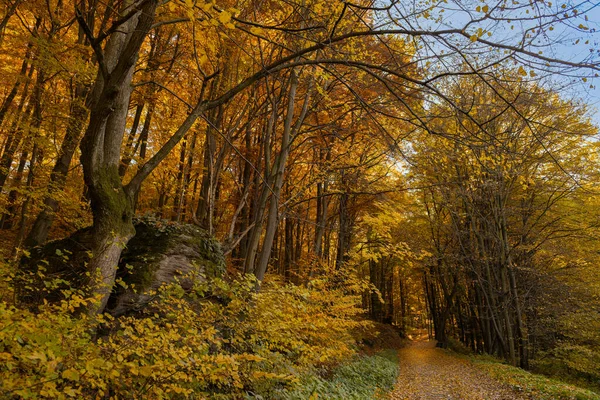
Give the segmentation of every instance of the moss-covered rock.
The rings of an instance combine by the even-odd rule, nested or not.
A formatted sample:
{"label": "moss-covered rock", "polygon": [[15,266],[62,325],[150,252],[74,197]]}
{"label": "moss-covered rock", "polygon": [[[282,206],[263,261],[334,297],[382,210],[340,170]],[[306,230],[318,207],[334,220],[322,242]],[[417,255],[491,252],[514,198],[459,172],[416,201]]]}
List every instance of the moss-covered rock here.
{"label": "moss-covered rock", "polygon": [[[220,243],[205,231],[194,225],[174,223],[149,217],[134,220],[136,234],[130,241],[122,254],[117,273],[117,279],[122,281],[126,285],[116,285],[109,300],[107,310],[116,315],[142,308],[152,297],[146,293],[155,291],[163,284],[179,280],[185,289],[190,288],[193,282],[186,276],[221,276],[225,270],[225,260]],[[43,301],[54,302],[63,298],[63,290],[73,288],[85,290],[89,277],[86,265],[90,258],[91,240],[91,230],[87,228],[76,232],[67,238],[51,242],[44,246],[31,249],[28,255],[21,259],[21,273],[19,274],[18,295],[22,302],[34,305]]]}
{"label": "moss-covered rock", "polygon": [[136,235],[128,244],[122,255],[117,278],[123,280],[127,287],[117,286],[109,302],[108,308],[112,314],[118,315],[144,306],[152,298],[147,292],[154,292],[163,284],[179,280],[184,289],[191,288],[192,283],[188,276],[204,276],[213,277],[222,275],[225,270],[225,260],[220,243],[205,231],[195,225],[185,224],[179,224],[147,217],[135,221]]}

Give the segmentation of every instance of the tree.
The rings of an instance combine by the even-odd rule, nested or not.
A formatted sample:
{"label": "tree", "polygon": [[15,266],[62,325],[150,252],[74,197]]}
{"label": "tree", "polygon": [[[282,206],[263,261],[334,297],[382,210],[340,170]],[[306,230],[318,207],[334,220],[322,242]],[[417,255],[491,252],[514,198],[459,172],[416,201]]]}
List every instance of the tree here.
{"label": "tree", "polygon": [[586,231],[587,224],[566,228],[567,219],[574,216],[565,203],[579,195],[580,185],[587,180],[584,171],[592,169],[589,158],[590,144],[584,139],[598,133],[584,118],[586,110],[509,74],[504,80],[491,87],[463,78],[448,89],[462,92],[461,101],[471,105],[470,119],[452,110],[432,109],[432,124],[446,136],[442,138],[425,134],[415,147],[414,171],[420,186],[424,186],[422,201],[430,225],[431,257],[426,274],[429,302],[436,329],[436,338],[444,342],[451,316],[461,317],[465,307],[470,318],[458,322],[465,342],[476,349],[482,346],[485,351],[503,356],[512,364],[527,367],[529,358],[528,310],[532,307],[523,303],[530,289],[527,275],[535,265],[533,259],[539,248],[553,240],[566,237],[565,232]]}

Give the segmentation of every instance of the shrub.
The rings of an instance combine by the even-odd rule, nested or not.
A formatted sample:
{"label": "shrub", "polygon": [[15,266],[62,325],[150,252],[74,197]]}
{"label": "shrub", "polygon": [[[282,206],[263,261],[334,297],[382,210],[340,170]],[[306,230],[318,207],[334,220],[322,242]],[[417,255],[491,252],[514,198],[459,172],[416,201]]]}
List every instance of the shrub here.
{"label": "shrub", "polygon": [[150,305],[138,314],[113,318],[105,314],[93,318],[82,312],[89,301],[78,290],[64,291],[65,299],[58,304],[44,304],[33,311],[10,304],[5,298],[0,304],[0,392],[16,398],[140,398],[149,399],[203,397],[216,399],[239,398],[253,395],[271,399],[274,394],[299,384],[301,376],[320,368],[326,369],[356,354],[356,342],[351,332],[365,323],[360,321],[359,299],[350,284],[325,279],[317,281],[309,288],[273,283],[265,285],[256,293],[256,282],[251,278],[241,277],[231,280],[215,279],[200,281],[190,293],[175,284],[161,288]]}

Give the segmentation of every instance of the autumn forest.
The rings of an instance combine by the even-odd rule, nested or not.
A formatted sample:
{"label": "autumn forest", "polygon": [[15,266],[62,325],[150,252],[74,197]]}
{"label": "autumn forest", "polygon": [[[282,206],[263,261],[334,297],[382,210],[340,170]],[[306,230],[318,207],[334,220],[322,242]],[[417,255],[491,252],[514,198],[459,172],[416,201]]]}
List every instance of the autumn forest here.
{"label": "autumn forest", "polygon": [[0,399],[434,399],[600,399],[600,164],[598,94],[600,14],[594,1],[493,0],[0,0]]}

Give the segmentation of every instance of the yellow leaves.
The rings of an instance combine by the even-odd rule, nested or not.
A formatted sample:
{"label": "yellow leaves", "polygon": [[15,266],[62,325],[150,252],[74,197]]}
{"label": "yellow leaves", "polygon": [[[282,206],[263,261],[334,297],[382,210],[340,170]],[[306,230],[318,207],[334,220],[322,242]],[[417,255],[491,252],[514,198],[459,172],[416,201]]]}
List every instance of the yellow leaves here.
{"label": "yellow leaves", "polygon": [[28,359],[33,360],[37,360],[43,363],[45,363],[47,360],[46,354],[38,351],[39,352],[35,352],[27,357]]}
{"label": "yellow leaves", "polygon": [[526,70],[523,66],[519,66],[518,70],[517,71],[518,74],[523,77],[527,77],[528,76],[532,78],[537,76],[537,74],[534,70],[530,70],[528,73]]}
{"label": "yellow leaves", "polygon": [[264,379],[285,380],[290,380],[294,378],[294,377],[288,374],[279,374],[267,372],[259,371],[253,371],[252,376],[256,379]]}
{"label": "yellow leaves", "polygon": [[167,3],[167,6],[170,12],[175,12],[177,9],[177,3],[172,1]]}
{"label": "yellow leaves", "polygon": [[39,393],[42,397],[53,398],[57,398],[60,393],[57,389],[56,382],[52,381],[47,381],[49,382],[44,382],[41,389]]}
{"label": "yellow leaves", "polygon": [[472,35],[470,36],[470,40],[471,42],[475,42],[486,33],[489,35],[487,36],[491,36],[491,32],[489,32],[481,28],[478,28],[476,32]]}
{"label": "yellow leaves", "polygon": [[[0,382],[11,382],[11,388],[32,387],[30,391],[17,394],[23,397],[74,398],[101,396],[109,391],[120,398],[131,398],[132,393],[143,393],[148,398],[184,397],[216,387],[235,398],[242,398],[245,390],[295,384],[299,379],[289,371],[301,373],[315,364],[339,361],[353,354],[351,330],[363,324],[354,319],[360,312],[360,297],[346,292],[365,290],[351,281],[344,287],[338,278],[333,289],[328,279],[315,280],[313,289],[266,284],[260,293],[255,293],[255,282],[250,278],[232,282],[217,280],[204,283],[196,289],[212,298],[228,299],[222,302],[171,296],[171,290],[163,290],[148,316],[109,318],[105,315],[92,319],[85,316],[75,318],[69,313],[67,303],[60,309],[48,307],[38,314],[14,308],[10,310],[0,302],[0,321],[8,329],[0,330],[0,341],[9,345],[0,352],[0,363],[7,368],[0,370]],[[95,342],[88,334],[95,323],[100,323],[113,333]],[[55,383],[44,386],[35,384],[48,380]]]}
{"label": "yellow leaves", "polygon": [[246,353],[239,355],[237,358],[241,360],[248,361],[257,362],[264,361],[267,359],[266,358],[253,354],[247,353]]}
{"label": "yellow leaves", "polygon": [[486,14],[487,14],[489,10],[489,6],[485,5],[483,7],[479,6],[476,9],[477,12],[482,12]]}
{"label": "yellow leaves", "polygon": [[218,18],[220,22],[228,28],[231,29],[235,29],[235,25],[232,23],[232,19],[233,15],[232,11],[224,10],[222,11],[221,11]]}
{"label": "yellow leaves", "polygon": [[223,10],[219,15],[219,20],[222,24],[226,24],[230,22],[232,17],[231,13],[225,10]]}
{"label": "yellow leaves", "polygon": [[141,366],[138,371],[139,375],[146,377],[148,377],[152,376],[153,372],[152,366]]}
{"label": "yellow leaves", "polygon": [[187,389],[182,387],[176,386],[172,386],[168,389],[172,392],[178,394],[189,395],[193,393],[193,390],[191,389]]}
{"label": "yellow leaves", "polygon": [[81,393],[80,391],[70,386],[64,386],[66,387],[62,388],[62,393],[63,393],[70,397],[78,397]]}
{"label": "yellow leaves", "polygon": [[262,28],[253,26],[253,27],[250,28],[250,32],[255,35],[259,36],[263,36],[264,34],[264,30]]}
{"label": "yellow leaves", "polygon": [[81,376],[79,372],[75,369],[74,368],[71,368],[64,370],[61,375],[62,378],[65,379],[72,381],[77,382],[79,381]]}

